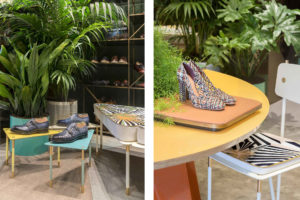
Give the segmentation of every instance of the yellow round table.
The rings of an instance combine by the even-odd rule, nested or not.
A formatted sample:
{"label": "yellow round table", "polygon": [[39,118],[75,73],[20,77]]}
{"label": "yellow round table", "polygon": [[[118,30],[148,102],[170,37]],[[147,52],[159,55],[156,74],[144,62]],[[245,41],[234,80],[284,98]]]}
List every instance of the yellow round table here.
{"label": "yellow round table", "polygon": [[[269,112],[269,102],[267,98],[258,88],[240,79],[221,73],[208,70],[205,70],[205,72],[214,85],[231,95],[254,99],[262,103],[262,108],[253,114],[236,123],[229,127],[219,131],[214,132],[212,131],[192,128],[176,125],[173,126],[165,125],[159,122],[154,122],[154,168],[159,169],[166,168],[164,174],[168,168],[166,167],[176,166],[177,168],[181,164],[185,164],[201,158],[209,156],[226,149],[241,141],[250,135],[254,133],[264,120]],[[155,173],[155,184],[161,175],[163,173]],[[187,165],[184,169],[188,169]],[[190,177],[192,175],[186,174]]]}

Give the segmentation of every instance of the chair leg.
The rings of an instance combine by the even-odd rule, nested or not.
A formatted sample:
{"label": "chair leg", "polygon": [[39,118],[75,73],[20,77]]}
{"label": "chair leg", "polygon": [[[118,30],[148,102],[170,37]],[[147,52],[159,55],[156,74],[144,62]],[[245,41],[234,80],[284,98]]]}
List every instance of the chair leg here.
{"label": "chair leg", "polygon": [[257,200],[261,200],[261,181],[259,180],[257,180]]}
{"label": "chair leg", "polygon": [[271,200],[275,200],[275,195],[273,186],[272,177],[269,178],[269,183],[271,196]]}
{"label": "chair leg", "polygon": [[212,174],[211,163],[211,159],[212,158],[208,157],[208,186],[207,199],[210,200],[211,200],[211,193],[212,187],[211,189],[212,179]]}
{"label": "chair leg", "polygon": [[280,200],[280,192],[281,178],[281,174],[279,174],[277,178],[277,199],[275,200]]}

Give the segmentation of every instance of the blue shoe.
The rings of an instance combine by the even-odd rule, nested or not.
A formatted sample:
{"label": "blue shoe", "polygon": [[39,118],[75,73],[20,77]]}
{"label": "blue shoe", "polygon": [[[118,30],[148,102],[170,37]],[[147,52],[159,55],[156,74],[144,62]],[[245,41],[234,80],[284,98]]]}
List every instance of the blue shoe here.
{"label": "blue shoe", "polygon": [[66,119],[60,120],[57,121],[57,125],[62,126],[67,126],[71,124],[72,123],[85,122],[88,127],[89,122],[89,118],[88,114],[73,114],[73,115]]}
{"label": "blue shoe", "polygon": [[19,125],[15,126],[10,130],[12,131],[19,134],[24,134],[24,135],[28,134],[39,133],[46,133],[48,132],[49,122],[47,118],[45,116],[44,118],[40,118],[32,119],[25,124],[23,125]]}
{"label": "blue shoe", "polygon": [[55,135],[53,135],[52,140],[52,142],[57,143],[70,143],[80,139],[86,138],[88,134],[88,128],[84,122],[79,122],[81,123],[73,123],[68,126],[65,130]]}

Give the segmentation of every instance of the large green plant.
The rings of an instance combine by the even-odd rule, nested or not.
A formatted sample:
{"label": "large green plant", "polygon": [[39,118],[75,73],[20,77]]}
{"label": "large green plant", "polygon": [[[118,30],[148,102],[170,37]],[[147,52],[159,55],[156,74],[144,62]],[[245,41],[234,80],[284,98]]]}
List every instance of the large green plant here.
{"label": "large green plant", "polygon": [[51,93],[55,99],[67,101],[69,90],[76,88],[76,81],[82,77],[88,76],[93,68],[93,64],[89,61],[94,54],[95,44],[103,39],[105,30],[110,27],[115,26],[118,21],[122,21],[126,22],[125,14],[123,10],[115,4],[111,3],[99,2],[90,3],[90,0],[82,0],[78,1],[72,0],[29,0],[25,1],[15,0],[9,12],[0,16],[1,19],[6,21],[2,25],[11,30],[9,36],[10,40],[17,44],[20,51],[25,52],[29,49],[36,43],[40,44],[44,43],[48,44],[54,40],[57,45],[65,43],[66,47],[50,68],[50,83]]}
{"label": "large green plant", "polygon": [[174,25],[181,31],[182,35],[177,36],[170,38],[173,40],[182,40],[186,47],[184,54],[188,56],[202,57],[204,43],[208,37],[212,34],[215,29],[216,21],[215,9],[219,6],[218,0],[201,0],[203,1],[191,0],[193,1],[187,0],[182,1],[176,0],[167,0],[163,1],[155,0],[156,12],[156,18],[159,24],[170,25]]}
{"label": "large green plant", "polygon": [[0,104],[10,107],[11,114],[23,117],[37,117],[45,114],[45,101],[48,89],[49,81],[49,66],[51,65],[64,49],[64,44],[62,44],[57,47],[53,42],[48,45],[45,44],[38,46],[34,44],[32,49],[25,54],[21,53],[15,48],[15,53],[8,52],[4,46],[1,46],[0,57],[0,66],[2,66],[0,73],[0,96],[8,100],[6,101],[0,101]]}
{"label": "large green plant", "polygon": [[179,92],[178,91],[177,70],[180,65],[182,61],[182,57],[180,52],[176,48],[172,46],[164,39],[162,34],[159,30],[159,28],[155,28],[154,33],[154,97],[156,98],[165,97],[169,97],[174,94]]}
{"label": "large green plant", "polygon": [[273,50],[279,50],[278,44],[281,42],[285,42],[288,46],[292,45],[297,53],[300,49],[300,22],[296,20],[296,16],[300,14],[299,10],[290,10],[285,6],[275,2],[274,0],[266,2],[264,1],[257,5],[254,0],[223,0],[223,8],[218,10],[218,17],[223,23],[224,29],[218,35],[210,37],[205,46],[204,54],[208,63],[222,67],[224,71],[246,80],[250,80],[256,77],[258,71],[267,57],[268,53]]}

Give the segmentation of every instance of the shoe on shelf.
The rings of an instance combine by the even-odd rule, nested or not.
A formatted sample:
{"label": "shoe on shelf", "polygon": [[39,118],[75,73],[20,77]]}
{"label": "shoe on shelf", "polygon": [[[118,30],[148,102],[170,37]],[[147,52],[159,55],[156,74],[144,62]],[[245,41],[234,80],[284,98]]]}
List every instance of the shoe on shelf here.
{"label": "shoe on shelf", "polygon": [[127,59],[127,58],[123,56],[123,57],[120,58],[119,63],[122,64],[128,64]]}
{"label": "shoe on shelf", "polygon": [[121,86],[125,87],[128,86],[128,82],[129,81],[125,80],[121,83]]}
{"label": "shoe on shelf", "polygon": [[12,131],[19,134],[24,134],[24,135],[28,134],[41,133],[46,133],[48,132],[49,122],[46,116],[42,118],[36,118],[32,119],[25,124],[23,125],[14,126],[11,130]]}
{"label": "shoe on shelf", "polygon": [[92,63],[96,64],[100,63],[96,60],[95,59],[91,60]]}
{"label": "shoe on shelf", "polygon": [[144,68],[145,70],[144,64],[137,61],[134,67],[135,70],[139,73],[144,74]]}
{"label": "shoe on shelf", "polygon": [[144,88],[144,83],[145,82],[136,84],[137,87],[140,87]]}
{"label": "shoe on shelf", "polygon": [[101,61],[99,62],[106,64],[110,63],[109,59],[105,56],[101,59]]}
{"label": "shoe on shelf", "polygon": [[97,80],[92,82],[93,84],[104,85],[109,85],[110,81],[108,80]]}
{"label": "shoe on shelf", "polygon": [[113,86],[121,86],[121,81],[117,80],[116,81],[115,80],[113,84],[115,85]]}
{"label": "shoe on shelf", "polygon": [[197,90],[197,86],[196,82],[198,82],[197,78],[198,78],[192,68],[188,65],[184,63],[182,63],[178,69],[177,73],[177,77],[179,84],[179,91],[180,99],[183,103],[184,102],[189,98],[191,99],[192,105],[196,108],[208,110],[223,110],[225,107],[225,103],[219,98],[215,96],[210,96],[205,94],[205,91]]}
{"label": "shoe on shelf", "polygon": [[118,56],[113,56],[111,62],[112,63],[119,63],[119,61]]}
{"label": "shoe on shelf", "polygon": [[57,125],[62,126],[67,126],[71,124],[72,123],[74,123],[85,122],[87,126],[89,123],[89,118],[88,114],[85,113],[81,114],[76,113],[72,115],[68,118],[62,120],[58,120],[57,123]]}
{"label": "shoe on shelf", "polygon": [[57,134],[53,135],[52,140],[53,143],[70,143],[80,139],[86,138],[88,135],[88,128],[85,122],[82,122],[78,123],[71,123],[66,129],[61,132]]}
{"label": "shoe on shelf", "polygon": [[220,98],[226,105],[234,105],[236,101],[235,98],[227,94],[223,91],[215,87],[210,80],[206,75],[202,69],[193,61],[190,61],[189,64],[190,67],[194,70],[195,74],[198,78],[196,79],[198,80],[197,83],[199,89],[203,90],[208,94],[212,96],[216,96]]}

